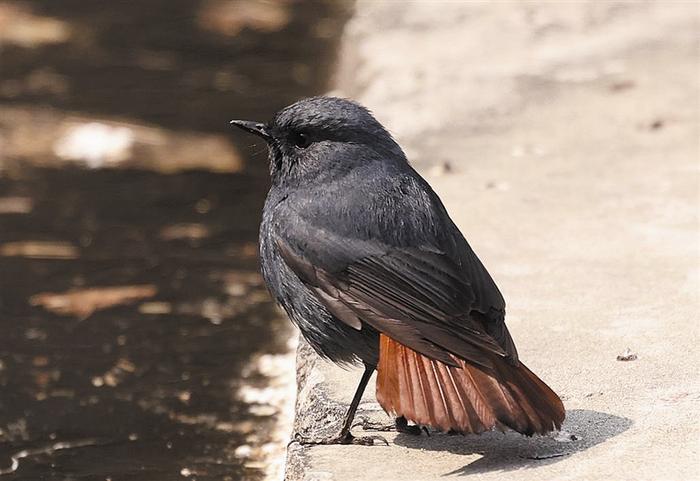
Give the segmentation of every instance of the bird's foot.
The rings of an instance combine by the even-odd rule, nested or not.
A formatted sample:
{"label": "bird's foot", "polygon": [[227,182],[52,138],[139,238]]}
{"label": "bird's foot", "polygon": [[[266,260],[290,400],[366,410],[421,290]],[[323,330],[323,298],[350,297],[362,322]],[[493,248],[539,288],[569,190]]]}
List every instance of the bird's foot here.
{"label": "bird's foot", "polygon": [[395,424],[397,432],[412,435],[420,436],[424,431],[427,436],[431,436],[428,430],[425,426],[417,425],[409,425],[407,419],[402,416],[395,418]]}
{"label": "bird's foot", "polygon": [[355,437],[349,432],[344,434],[342,433],[336,437],[317,439],[308,438],[298,433],[294,435],[293,439],[289,444],[297,443],[301,445],[355,445],[372,446],[376,444],[375,441],[388,446],[390,445],[387,440],[381,436],[369,436]]}
{"label": "bird's foot", "polygon": [[375,422],[363,417],[362,422],[355,424],[366,430],[387,432],[388,431],[396,431],[400,433],[419,436],[424,432],[429,436],[429,432],[426,427],[418,425],[409,425],[405,417],[401,416],[396,418],[394,424]]}

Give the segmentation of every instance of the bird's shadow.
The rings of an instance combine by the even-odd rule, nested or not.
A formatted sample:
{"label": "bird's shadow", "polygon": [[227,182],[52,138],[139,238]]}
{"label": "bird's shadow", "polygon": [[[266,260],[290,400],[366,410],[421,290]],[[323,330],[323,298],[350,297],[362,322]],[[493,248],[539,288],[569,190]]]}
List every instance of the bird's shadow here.
{"label": "bird's shadow", "polygon": [[400,434],[395,438],[395,443],[405,447],[439,451],[448,451],[456,454],[467,455],[480,454],[481,458],[443,475],[466,475],[497,470],[506,471],[545,465],[557,462],[572,454],[588,449],[624,432],[633,424],[630,419],[596,411],[575,409],[567,412],[567,417],[560,433],[546,436],[525,437],[515,432],[490,432],[477,436],[472,435],[468,436],[439,434],[433,434],[429,437]]}

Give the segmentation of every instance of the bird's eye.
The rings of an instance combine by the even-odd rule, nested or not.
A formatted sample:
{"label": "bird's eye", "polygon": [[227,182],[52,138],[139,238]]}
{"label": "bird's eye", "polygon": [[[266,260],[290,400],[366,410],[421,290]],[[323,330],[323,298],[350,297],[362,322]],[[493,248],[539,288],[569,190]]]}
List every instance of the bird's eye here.
{"label": "bird's eye", "polygon": [[306,134],[298,132],[297,132],[293,134],[292,139],[294,145],[300,148],[305,148],[309,146],[312,142]]}

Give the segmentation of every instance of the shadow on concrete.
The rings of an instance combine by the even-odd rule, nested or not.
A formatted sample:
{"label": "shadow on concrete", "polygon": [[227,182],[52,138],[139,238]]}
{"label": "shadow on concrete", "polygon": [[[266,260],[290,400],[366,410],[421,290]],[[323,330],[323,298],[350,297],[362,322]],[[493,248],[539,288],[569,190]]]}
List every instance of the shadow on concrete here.
{"label": "shadow on concrete", "polygon": [[545,465],[555,463],[567,456],[586,450],[626,431],[634,423],[630,419],[596,411],[586,410],[570,410],[560,434],[552,436],[526,437],[514,432],[491,432],[476,436],[467,436],[435,434],[428,438],[423,436],[419,437],[402,434],[396,437],[395,443],[405,447],[436,451],[447,451],[457,454],[468,455],[479,454],[483,457],[443,475],[465,475],[493,471],[508,471]]}

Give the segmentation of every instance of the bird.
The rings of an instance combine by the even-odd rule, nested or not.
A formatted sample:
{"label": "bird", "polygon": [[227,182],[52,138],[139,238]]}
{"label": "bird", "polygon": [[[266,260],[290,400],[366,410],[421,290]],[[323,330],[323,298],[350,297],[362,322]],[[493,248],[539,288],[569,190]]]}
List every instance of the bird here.
{"label": "bird", "polygon": [[273,298],[278,302],[306,340],[321,357],[341,365],[363,364],[363,373],[338,435],[319,439],[297,437],[304,444],[374,444],[373,437],[356,437],[350,432],[359,402],[373,373],[377,371],[376,398],[383,409],[395,418],[397,430],[415,434],[426,427],[445,432],[466,434],[511,429],[528,436],[560,430],[566,412],[559,396],[522,363],[505,322],[505,301],[496,284],[449,215],[438,195],[410,164],[400,146],[367,108],[349,99],[320,96],[300,100],[278,111],[268,123],[233,119],[231,124],[265,140],[269,151],[270,188],[264,204],[260,226],[259,251],[262,276]]}

